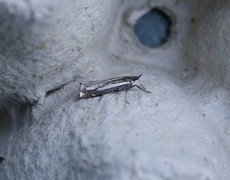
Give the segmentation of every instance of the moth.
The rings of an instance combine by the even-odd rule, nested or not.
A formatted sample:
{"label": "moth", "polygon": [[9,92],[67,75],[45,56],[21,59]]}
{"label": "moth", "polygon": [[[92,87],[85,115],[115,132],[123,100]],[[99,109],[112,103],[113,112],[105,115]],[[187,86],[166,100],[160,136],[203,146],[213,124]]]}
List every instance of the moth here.
{"label": "moth", "polygon": [[143,91],[147,93],[151,93],[151,92],[146,90],[143,86],[135,84],[135,82],[143,75],[138,75],[140,76],[125,76],[112,78],[98,81],[93,81],[86,83],[80,83],[80,87],[79,94],[80,99],[91,98],[101,96],[105,94],[116,92],[124,91],[128,91],[130,89],[134,87],[136,87]]}

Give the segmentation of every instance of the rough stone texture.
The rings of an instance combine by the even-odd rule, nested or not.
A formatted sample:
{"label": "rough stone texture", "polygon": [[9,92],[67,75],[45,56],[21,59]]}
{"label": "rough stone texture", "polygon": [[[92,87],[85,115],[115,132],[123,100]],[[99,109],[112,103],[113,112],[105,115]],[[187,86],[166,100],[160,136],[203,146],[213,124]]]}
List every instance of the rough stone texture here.
{"label": "rough stone texture", "polygon": [[[230,4],[225,1],[205,0],[201,1],[195,0],[154,0],[150,1],[136,0],[111,1],[101,0],[97,1],[87,0],[83,1],[67,0],[63,1],[39,0],[0,0],[0,155],[6,159],[0,164],[0,179],[9,180],[84,179],[118,179],[191,180],[230,180],[230,149],[229,76],[229,15]],[[132,26],[137,18],[154,6],[163,7],[172,18],[175,25],[169,42],[160,48],[150,49],[143,47],[137,40],[133,33]],[[133,89],[126,93],[109,94],[103,97],[84,100],[77,100],[78,86],[80,81],[96,80],[123,75],[137,75],[142,74],[141,82],[153,93],[147,94],[137,89]],[[52,94],[46,92],[61,87]]]}

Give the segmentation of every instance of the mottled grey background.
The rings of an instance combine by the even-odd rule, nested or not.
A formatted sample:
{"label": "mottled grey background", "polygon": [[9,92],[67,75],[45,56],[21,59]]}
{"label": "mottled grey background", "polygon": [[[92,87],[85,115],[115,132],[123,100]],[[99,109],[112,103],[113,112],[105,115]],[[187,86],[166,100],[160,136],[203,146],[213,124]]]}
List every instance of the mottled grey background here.
{"label": "mottled grey background", "polygon": [[[97,1],[87,0],[83,1],[67,0],[0,0],[0,155],[6,159],[0,164],[0,179],[9,180],[36,180],[115,179],[194,180],[230,180],[229,137],[230,133],[229,94],[230,71],[229,52],[230,3],[226,0],[165,0],[135,1],[127,0],[111,1],[101,0]],[[140,17],[154,7],[162,9],[171,17],[172,24],[171,34],[166,44],[154,49],[143,46],[134,33],[133,26]],[[80,81],[96,80],[125,75],[137,75],[143,74],[139,82],[153,93],[147,94],[135,89],[102,97],[79,101],[77,97]]]}

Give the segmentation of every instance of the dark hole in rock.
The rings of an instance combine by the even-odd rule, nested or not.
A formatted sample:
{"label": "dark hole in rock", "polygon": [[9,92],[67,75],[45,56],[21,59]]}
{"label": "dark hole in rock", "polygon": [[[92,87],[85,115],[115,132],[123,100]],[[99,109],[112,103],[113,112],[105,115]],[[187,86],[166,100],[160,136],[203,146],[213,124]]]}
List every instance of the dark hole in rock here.
{"label": "dark hole in rock", "polygon": [[168,15],[158,8],[153,8],[148,12],[146,13],[137,20],[134,26],[134,32],[137,37],[142,44],[146,46],[151,48],[155,48],[160,46],[167,42],[167,39],[168,41],[170,35],[170,31],[172,24],[170,17]]}
{"label": "dark hole in rock", "polygon": [[[0,94],[0,142],[5,140],[7,136],[6,135],[10,132],[19,130],[24,127],[27,127],[32,124],[33,119],[32,108],[36,103],[37,102],[33,102],[28,99],[23,95],[15,93],[16,94]],[[1,153],[2,146],[0,146],[0,151]]]}
{"label": "dark hole in rock", "polygon": [[0,163],[5,159],[2,157],[0,157]]}

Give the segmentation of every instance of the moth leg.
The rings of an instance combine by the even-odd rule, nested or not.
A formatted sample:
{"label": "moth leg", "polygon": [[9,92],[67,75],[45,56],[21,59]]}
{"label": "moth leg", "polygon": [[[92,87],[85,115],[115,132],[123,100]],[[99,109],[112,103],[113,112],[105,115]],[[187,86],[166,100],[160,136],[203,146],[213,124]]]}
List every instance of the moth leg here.
{"label": "moth leg", "polygon": [[147,93],[151,93],[151,92],[146,90],[143,86],[134,85],[131,87],[136,87],[143,91]]}
{"label": "moth leg", "polygon": [[104,96],[104,94],[103,94],[98,97],[100,97],[99,100],[100,102]]}
{"label": "moth leg", "polygon": [[129,104],[130,106],[130,104],[127,99],[127,90],[125,93],[125,103]]}
{"label": "moth leg", "polygon": [[118,90],[121,91],[125,91],[125,103],[130,104],[127,99],[127,93],[130,88],[132,88],[132,86],[126,86],[122,87]]}
{"label": "moth leg", "polygon": [[118,90],[121,91],[126,91],[126,92],[134,86],[125,86],[123,87],[122,87]]}

